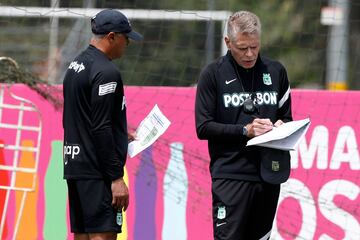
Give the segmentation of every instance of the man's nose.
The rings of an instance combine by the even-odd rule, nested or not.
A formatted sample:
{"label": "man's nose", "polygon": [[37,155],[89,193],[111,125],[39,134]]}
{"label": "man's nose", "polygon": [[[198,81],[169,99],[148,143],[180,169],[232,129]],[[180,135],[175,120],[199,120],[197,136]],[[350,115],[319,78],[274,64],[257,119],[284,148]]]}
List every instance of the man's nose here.
{"label": "man's nose", "polygon": [[253,52],[250,47],[248,47],[245,54],[247,55],[245,56],[253,56]]}

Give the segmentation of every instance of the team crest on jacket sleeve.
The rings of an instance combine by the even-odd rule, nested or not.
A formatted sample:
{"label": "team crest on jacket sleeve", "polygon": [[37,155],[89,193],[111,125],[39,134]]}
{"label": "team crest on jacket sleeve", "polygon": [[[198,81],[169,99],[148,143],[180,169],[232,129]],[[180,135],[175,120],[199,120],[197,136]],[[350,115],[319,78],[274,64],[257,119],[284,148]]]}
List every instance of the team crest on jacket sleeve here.
{"label": "team crest on jacket sleeve", "polygon": [[270,73],[263,73],[263,83],[266,85],[271,85],[272,83]]}

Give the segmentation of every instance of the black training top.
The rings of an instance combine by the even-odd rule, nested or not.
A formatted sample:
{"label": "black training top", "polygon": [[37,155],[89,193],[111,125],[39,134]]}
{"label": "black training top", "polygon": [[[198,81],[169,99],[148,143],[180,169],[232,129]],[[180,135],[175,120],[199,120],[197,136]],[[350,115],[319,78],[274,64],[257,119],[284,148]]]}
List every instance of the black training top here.
{"label": "black training top", "polygon": [[114,180],[122,177],[124,173],[123,169],[126,159],[128,143],[127,136],[126,105],[122,80],[120,73],[114,64],[107,58],[105,54],[91,45],[71,62],[66,73],[63,84],[64,104],[63,117],[64,139],[64,179],[101,179]]}
{"label": "black training top", "polygon": [[[274,124],[279,118],[285,122],[292,120],[291,109],[291,105],[290,88],[285,68],[278,62],[265,58],[259,56],[254,67],[250,69],[245,69],[239,66],[232,57],[229,51],[225,56],[221,57],[204,68],[200,75],[197,88],[195,108],[196,128],[199,139],[204,139],[208,140],[208,147],[211,160],[210,165],[210,169],[212,178],[225,178],[255,181],[260,181],[259,173],[260,155],[259,147],[245,147],[246,143],[249,139],[243,135],[243,126],[253,121],[254,117],[263,118],[269,118]],[[256,96],[259,111],[255,114],[244,113],[242,105],[245,99],[252,93]],[[235,66],[238,70],[236,73]]]}

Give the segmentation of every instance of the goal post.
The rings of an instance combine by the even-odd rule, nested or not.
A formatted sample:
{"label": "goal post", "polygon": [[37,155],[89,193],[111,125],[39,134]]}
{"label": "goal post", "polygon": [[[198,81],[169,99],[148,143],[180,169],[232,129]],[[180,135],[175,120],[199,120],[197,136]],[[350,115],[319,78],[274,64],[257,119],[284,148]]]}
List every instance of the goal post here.
{"label": "goal post", "polygon": [[[126,15],[129,19],[136,20],[151,20],[156,21],[160,20],[171,21],[217,21],[221,22],[221,27],[224,37],[226,33],[226,22],[231,13],[230,11],[207,11],[185,10],[159,10],[137,9],[121,9],[121,12]],[[103,9],[104,8],[61,8],[39,7],[11,6],[0,6],[0,17],[4,17],[49,18],[67,18],[73,19],[90,18]],[[54,21],[51,26],[51,30],[49,33],[49,56],[54,56],[49,59],[49,66],[55,66],[55,53],[51,54],[59,46],[54,46],[55,42],[53,38],[57,38],[59,29],[56,25],[59,23]],[[221,53],[224,54],[228,51],[225,43],[222,39],[221,44]],[[53,75],[50,71],[55,68],[49,68],[49,76]],[[50,79],[50,83],[56,80]]]}

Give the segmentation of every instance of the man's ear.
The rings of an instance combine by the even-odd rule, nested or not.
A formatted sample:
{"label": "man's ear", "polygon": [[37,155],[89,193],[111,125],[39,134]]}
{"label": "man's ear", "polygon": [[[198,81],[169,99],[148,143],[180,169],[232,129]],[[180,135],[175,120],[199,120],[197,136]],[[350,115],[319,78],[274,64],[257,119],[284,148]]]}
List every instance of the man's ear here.
{"label": "man's ear", "polygon": [[114,41],[115,39],[115,33],[113,32],[109,32],[107,35],[107,37],[109,40],[110,41]]}
{"label": "man's ear", "polygon": [[225,35],[224,40],[228,49],[230,49],[230,40],[228,36],[226,36]]}

